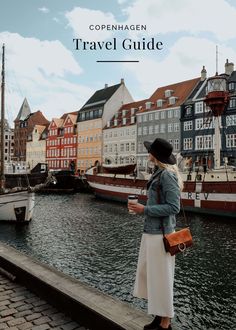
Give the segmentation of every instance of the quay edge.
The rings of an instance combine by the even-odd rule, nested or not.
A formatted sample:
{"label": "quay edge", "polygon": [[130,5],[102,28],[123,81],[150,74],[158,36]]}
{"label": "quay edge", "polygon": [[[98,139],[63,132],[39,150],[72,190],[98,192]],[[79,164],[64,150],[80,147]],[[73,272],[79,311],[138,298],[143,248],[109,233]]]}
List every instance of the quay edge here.
{"label": "quay edge", "polygon": [[[57,270],[34,259],[5,244],[0,243],[0,264],[3,269],[16,277],[16,281],[28,288],[28,289],[44,299],[57,308],[67,314],[73,319],[79,322],[90,329],[117,330],[141,330],[145,324],[150,322],[150,318],[143,312],[135,309],[125,303],[119,301],[81,282],[80,281],[60,272]],[[173,330],[177,330],[176,326]]]}

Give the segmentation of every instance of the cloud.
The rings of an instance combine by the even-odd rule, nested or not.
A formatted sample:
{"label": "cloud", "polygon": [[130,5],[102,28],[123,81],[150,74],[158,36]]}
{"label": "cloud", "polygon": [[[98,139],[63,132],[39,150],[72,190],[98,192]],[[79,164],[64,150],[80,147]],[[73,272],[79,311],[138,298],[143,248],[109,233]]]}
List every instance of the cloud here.
{"label": "cloud", "polygon": [[[174,43],[174,44],[169,50],[168,55],[164,58],[160,59],[148,57],[139,57],[140,63],[131,65],[126,63],[125,65],[126,70],[133,74],[133,75],[140,85],[140,89],[145,92],[148,97],[152,93],[149,91],[154,91],[156,88],[174,83],[194,78],[199,77],[204,64],[205,66],[209,77],[215,75],[216,70],[215,53],[215,43],[204,38],[188,37],[182,37]],[[236,52],[223,44],[219,44],[219,73],[224,72],[224,65],[227,58],[231,61],[236,58]]]}
{"label": "cloud", "polygon": [[43,13],[45,13],[45,14],[50,12],[50,10],[49,9],[45,7],[42,7],[37,9]]}
{"label": "cloud", "polygon": [[89,25],[99,25],[116,24],[116,21],[112,13],[105,13],[101,11],[97,10],[92,10],[84,8],[76,7],[71,11],[66,13],[65,15],[68,21],[68,25],[73,31],[75,37],[83,39],[85,41],[101,41],[106,39],[112,36],[112,31],[103,30],[97,30],[93,31],[89,29]]}
{"label": "cloud", "polygon": [[123,13],[127,16],[127,24],[146,24],[148,28],[146,34],[153,35],[184,32],[195,36],[201,33],[209,33],[217,39],[221,41],[228,40],[235,37],[234,23],[236,20],[236,8],[232,6],[225,0],[197,0],[180,0],[176,1],[168,0],[136,0],[129,6],[123,9]]}
{"label": "cloud", "polygon": [[74,76],[78,76],[82,73],[82,69],[73,57],[72,53],[65,48],[59,41],[41,41],[35,38],[25,38],[16,33],[2,32],[0,35],[0,44],[6,43],[6,84],[8,96],[5,101],[14,105],[14,110],[10,105],[11,115],[9,117],[11,121],[15,118],[23,101],[24,97],[28,99],[32,111],[41,110],[48,119],[59,116],[64,112],[75,111],[82,105],[91,94],[91,88],[70,82],[70,78]]}

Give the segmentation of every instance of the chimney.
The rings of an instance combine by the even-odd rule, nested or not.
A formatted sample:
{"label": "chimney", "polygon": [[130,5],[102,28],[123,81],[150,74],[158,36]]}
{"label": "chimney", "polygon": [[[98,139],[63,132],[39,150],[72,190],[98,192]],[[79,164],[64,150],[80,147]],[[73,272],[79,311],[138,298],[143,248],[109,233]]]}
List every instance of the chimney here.
{"label": "chimney", "polygon": [[207,76],[207,72],[205,68],[205,67],[204,65],[201,71],[201,81],[204,81],[205,80]]}
{"label": "chimney", "polygon": [[124,78],[121,78],[121,82],[119,83],[124,84]]}
{"label": "chimney", "polygon": [[225,65],[225,74],[230,75],[231,75],[234,70],[234,63],[228,61],[228,60],[227,58]]}
{"label": "chimney", "polygon": [[105,88],[104,86],[105,89],[108,88],[108,84],[105,84]]}

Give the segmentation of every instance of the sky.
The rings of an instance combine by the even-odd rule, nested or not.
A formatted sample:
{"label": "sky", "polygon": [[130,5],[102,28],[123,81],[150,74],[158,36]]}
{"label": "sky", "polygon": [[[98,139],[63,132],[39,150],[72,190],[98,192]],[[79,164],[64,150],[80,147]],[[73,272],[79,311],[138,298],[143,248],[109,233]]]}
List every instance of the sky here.
{"label": "sky", "polygon": [[[95,91],[104,88],[105,84],[111,85],[119,83],[122,77],[135,102],[151,96],[158,87],[198,77],[204,64],[208,77],[216,73],[216,45],[218,49],[218,72],[223,73],[226,59],[236,64],[236,0],[98,0],[1,0],[0,21],[0,46],[5,42],[6,64],[6,117],[12,126],[25,96],[33,112],[40,109],[48,120],[60,117],[63,113],[79,110]],[[90,30],[90,25],[113,25],[146,25],[146,31],[132,30],[120,31],[102,30]],[[145,49],[135,50],[134,45],[144,41],[145,48],[153,40],[154,44],[161,42],[161,49]],[[122,44],[124,39],[131,39],[131,49],[123,49]],[[76,49],[76,38],[88,43],[85,50],[79,43],[79,50]],[[101,60],[137,61],[139,62],[96,62]],[[108,42],[108,48],[112,48],[115,39],[117,49],[103,49],[104,45]],[[90,49],[90,42],[95,42],[96,50]]]}

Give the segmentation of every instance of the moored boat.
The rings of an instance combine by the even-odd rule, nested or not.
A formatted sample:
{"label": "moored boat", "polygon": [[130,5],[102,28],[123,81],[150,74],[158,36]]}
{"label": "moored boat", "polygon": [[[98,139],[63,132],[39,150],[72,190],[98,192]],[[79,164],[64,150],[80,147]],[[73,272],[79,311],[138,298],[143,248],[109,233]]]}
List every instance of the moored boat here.
{"label": "moored boat", "polygon": [[[229,101],[229,94],[226,88],[227,84],[227,80],[225,76],[216,75],[207,80],[207,94],[204,100],[210,111],[214,125],[214,160],[212,168],[208,168],[203,164],[200,166],[190,167],[188,171],[181,173],[184,181],[184,189],[181,196],[184,209],[195,212],[219,215],[236,218],[236,168],[233,166],[228,166],[227,161],[222,165],[221,156],[221,127],[219,117],[223,115],[225,109]],[[137,195],[140,201],[146,201],[146,183],[151,174],[141,173],[136,177],[133,175],[127,176],[121,175],[115,175],[103,173],[96,173],[91,169],[86,172],[88,182],[98,197],[120,201],[127,202],[128,195],[133,194]]]}

